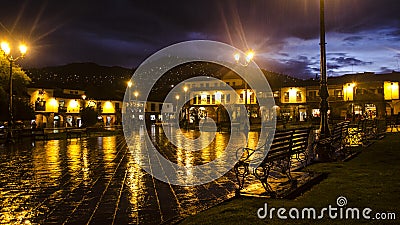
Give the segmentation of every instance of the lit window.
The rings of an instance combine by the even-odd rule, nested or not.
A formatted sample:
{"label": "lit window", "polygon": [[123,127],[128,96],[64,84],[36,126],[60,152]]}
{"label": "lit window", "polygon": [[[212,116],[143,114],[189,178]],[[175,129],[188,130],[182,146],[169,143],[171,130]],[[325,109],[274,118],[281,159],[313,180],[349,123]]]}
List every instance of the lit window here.
{"label": "lit window", "polygon": [[301,91],[297,91],[296,94],[296,101],[298,102],[302,101],[302,95]]}
{"label": "lit window", "polygon": [[285,92],[284,95],[284,102],[289,102],[289,92]]}

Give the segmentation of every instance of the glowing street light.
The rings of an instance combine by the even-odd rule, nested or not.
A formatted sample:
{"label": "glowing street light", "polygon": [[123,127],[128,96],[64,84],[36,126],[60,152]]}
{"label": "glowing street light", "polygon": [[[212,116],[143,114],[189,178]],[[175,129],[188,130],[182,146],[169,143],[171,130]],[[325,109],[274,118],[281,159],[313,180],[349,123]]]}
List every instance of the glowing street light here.
{"label": "glowing street light", "polygon": [[[240,60],[241,55],[240,53],[236,53],[234,54],[234,58],[236,62],[237,63],[243,66],[248,66],[248,65],[254,57],[255,56],[255,52],[252,50],[248,50],[246,53],[245,59],[245,63],[242,63]],[[247,83],[245,80],[244,100],[244,104],[247,110],[248,95],[247,97]]]}
{"label": "glowing street light", "polygon": [[250,50],[246,52],[245,61],[245,63],[241,63],[240,58],[241,58],[241,54],[240,53],[236,53],[234,54],[234,58],[236,62],[237,63],[243,66],[247,66],[254,57],[255,54],[253,50]]}
{"label": "glowing street light", "polygon": [[11,48],[9,43],[4,41],[0,43],[0,46],[2,51],[6,58],[10,63],[9,87],[9,113],[8,130],[6,139],[6,143],[14,143],[12,131],[13,123],[13,114],[12,110],[13,108],[12,83],[12,69],[13,63],[14,63],[19,59],[23,57],[26,53],[28,48],[25,44],[20,44],[19,48],[20,54],[20,56],[14,58],[11,54]]}
{"label": "glowing street light", "polygon": [[183,89],[185,93],[185,105],[184,103],[185,108],[184,106],[185,119],[186,129],[189,121],[188,105],[187,104],[187,95],[188,87],[186,86],[185,85]]}
{"label": "glowing street light", "polygon": [[136,91],[135,90],[134,94],[136,102],[137,105],[138,103],[138,97],[139,93]]}
{"label": "glowing street light", "polygon": [[178,102],[180,98],[180,96],[178,95],[175,96],[176,102],[176,111],[178,111]]}
{"label": "glowing street light", "polygon": [[131,80],[127,82],[128,90],[129,95],[128,96],[128,101],[130,105],[131,99],[131,88],[133,84],[133,83]]}

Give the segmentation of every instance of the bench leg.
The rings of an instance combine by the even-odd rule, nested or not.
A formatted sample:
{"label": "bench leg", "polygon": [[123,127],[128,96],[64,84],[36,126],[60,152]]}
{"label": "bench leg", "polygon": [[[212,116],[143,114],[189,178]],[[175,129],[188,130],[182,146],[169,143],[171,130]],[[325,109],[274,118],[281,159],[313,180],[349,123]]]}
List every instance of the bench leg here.
{"label": "bench leg", "polygon": [[234,169],[235,173],[239,186],[239,190],[242,190],[244,187],[245,179],[246,177],[249,173],[249,164],[245,162],[241,161],[239,161],[239,162],[235,164]]}
{"label": "bench leg", "polygon": [[276,193],[272,188],[268,182],[268,179],[270,172],[272,166],[270,165],[263,165],[265,166],[261,166],[254,169],[253,173],[255,176],[261,183],[266,191],[271,197],[272,198],[276,198],[277,194]]}

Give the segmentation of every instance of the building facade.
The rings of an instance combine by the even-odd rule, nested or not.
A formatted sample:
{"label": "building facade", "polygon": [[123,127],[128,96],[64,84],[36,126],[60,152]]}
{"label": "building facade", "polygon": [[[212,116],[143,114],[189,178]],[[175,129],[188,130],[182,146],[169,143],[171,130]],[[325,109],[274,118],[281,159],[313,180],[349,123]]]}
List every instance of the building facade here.
{"label": "building facade", "polygon": [[121,115],[122,101],[92,99],[86,96],[84,90],[62,89],[38,88],[30,87],[32,88],[28,88],[28,94],[31,96],[30,101],[34,108],[36,116],[35,122],[38,127],[56,128],[57,127],[80,127],[82,124],[80,113],[86,107],[92,107],[98,112],[98,123],[107,126],[116,125],[121,123]]}
{"label": "building facade", "polygon": [[[400,113],[399,86],[400,73],[396,72],[385,74],[363,73],[345,75],[338,77],[332,77],[328,78],[329,108],[328,114],[331,119],[349,119],[354,120],[360,118],[383,118]],[[248,116],[252,122],[257,122],[257,118],[260,118],[259,108],[256,95],[239,76],[230,74],[222,78],[223,84],[212,80],[205,79],[200,81],[186,82],[185,87],[189,90],[189,94],[190,99],[188,108],[197,112],[200,118],[210,117],[216,119],[217,115],[217,109],[221,103],[240,104],[245,104],[248,111]],[[312,120],[319,121],[320,113],[320,99],[319,92],[320,88],[318,80],[304,80],[306,81],[287,83],[283,84],[279,87],[272,87],[274,100],[276,105],[271,109],[278,119],[290,122],[304,122]],[[238,112],[239,115],[245,112]],[[235,100],[233,96],[238,96]]]}

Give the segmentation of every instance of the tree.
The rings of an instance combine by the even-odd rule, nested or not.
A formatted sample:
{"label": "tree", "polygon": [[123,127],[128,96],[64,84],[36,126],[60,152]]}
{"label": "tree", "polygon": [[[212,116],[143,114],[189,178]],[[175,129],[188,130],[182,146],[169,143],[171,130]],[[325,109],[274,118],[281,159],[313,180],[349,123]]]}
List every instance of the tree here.
{"label": "tree", "polygon": [[[22,120],[26,118],[31,118],[32,108],[26,100],[29,96],[26,96],[26,87],[31,81],[31,80],[22,69],[21,67],[13,63],[13,73],[12,77],[13,81],[13,95],[15,96],[13,99],[13,112],[17,112],[14,118],[16,120]],[[4,55],[0,55],[0,120],[8,120],[9,114],[8,106],[9,102],[9,83],[10,67],[10,63]],[[21,115],[22,117],[18,116]]]}
{"label": "tree", "polygon": [[94,107],[87,107],[83,109],[82,108],[80,115],[81,113],[82,125],[84,127],[88,127],[93,126],[97,123],[97,119],[98,115],[96,109],[95,111]]}

